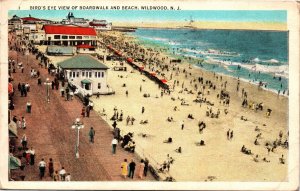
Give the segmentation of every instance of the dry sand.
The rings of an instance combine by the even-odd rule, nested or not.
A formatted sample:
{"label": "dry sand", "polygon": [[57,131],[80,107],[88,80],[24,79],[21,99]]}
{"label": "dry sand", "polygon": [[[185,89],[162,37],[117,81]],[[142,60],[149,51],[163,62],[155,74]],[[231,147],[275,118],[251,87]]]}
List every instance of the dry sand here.
{"label": "dry sand", "polygon": [[[152,165],[162,164],[167,158],[168,153],[176,160],[168,172],[178,181],[206,181],[208,176],[216,176],[215,181],[287,181],[287,164],[279,164],[279,157],[283,154],[287,158],[288,150],[279,147],[268,155],[267,150],[264,145],[267,140],[272,142],[278,137],[279,131],[283,130],[283,141],[286,137],[288,129],[288,97],[278,96],[272,92],[259,89],[254,85],[241,81],[239,94],[236,90],[237,79],[224,76],[222,80],[216,79],[212,73],[192,68],[186,63],[178,65],[181,70],[184,68],[193,74],[186,79],[182,72],[177,76],[173,75],[173,79],[180,80],[179,84],[171,94],[160,96],[161,91],[156,84],[145,76],[134,70],[127,64],[128,72],[108,70],[108,83],[115,91],[116,95],[101,96],[100,99],[92,98],[95,104],[95,109],[99,111],[106,110],[108,123],[113,124],[109,119],[113,114],[113,108],[117,106],[118,112],[123,111],[125,120],[127,116],[133,116],[136,120],[134,124],[126,126],[126,120],[117,124],[122,133],[134,132],[134,139],[137,145],[136,152],[145,157],[149,158]],[[215,104],[212,108],[215,113],[219,107],[221,113],[219,119],[206,117],[207,105],[191,102],[196,98],[196,94],[179,93],[183,81],[187,89],[195,92],[190,84],[190,80],[200,76],[204,77],[204,80],[211,80],[218,89],[210,91],[210,95],[204,95]],[[251,109],[241,107],[242,100],[241,93],[243,87],[248,93],[248,101],[264,102],[264,111],[255,111]],[[227,81],[227,90],[231,97],[229,108],[218,103],[217,95],[220,91],[221,84]],[[254,153],[259,155],[259,162],[254,162],[253,157],[240,152],[243,144]],[[261,129],[262,137],[259,141],[261,145],[254,145],[255,136],[260,132],[254,130],[257,125]],[[207,126],[201,135],[198,130],[198,121],[204,121]],[[231,141],[227,140],[226,133],[228,129],[234,130],[234,136]],[[111,68],[120,62],[105,61],[105,64]],[[190,106],[182,106],[178,97],[183,98],[188,102]],[[271,115],[268,119],[265,114],[267,107],[273,110]],[[203,139],[207,146],[196,146],[195,143]],[[173,137],[173,143],[167,144],[162,142],[169,137]],[[180,154],[173,151],[181,145],[183,152]],[[145,125],[139,125],[139,121],[148,119],[149,123]],[[167,117],[174,117],[175,122],[167,122]],[[185,128],[181,130],[181,120],[185,120]],[[195,120],[187,119],[188,114],[193,114]],[[272,162],[267,163],[262,161],[264,156]],[[243,115],[249,120],[245,122],[239,118]],[[147,98],[142,97],[144,93],[149,93],[151,97]],[[148,137],[141,137],[140,132],[149,135]],[[145,106],[145,113],[141,114],[142,106]],[[173,111],[174,106],[178,107],[180,111]],[[224,113],[225,107],[229,112],[226,116]],[[125,93],[127,89],[129,93],[127,98]],[[175,101],[171,101],[171,97],[175,97]],[[117,33],[113,34],[117,36],[122,37]],[[140,86],[143,87],[140,93]],[[121,86],[126,83],[126,87]]]}

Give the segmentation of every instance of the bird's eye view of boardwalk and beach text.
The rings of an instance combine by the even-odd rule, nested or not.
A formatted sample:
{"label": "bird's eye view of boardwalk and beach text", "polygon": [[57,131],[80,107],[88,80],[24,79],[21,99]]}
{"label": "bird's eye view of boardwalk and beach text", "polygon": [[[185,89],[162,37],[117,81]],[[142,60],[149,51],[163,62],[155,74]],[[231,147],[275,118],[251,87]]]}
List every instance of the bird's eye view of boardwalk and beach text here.
{"label": "bird's eye view of boardwalk and beach text", "polygon": [[8,176],[9,181],[109,181],[136,182],[288,182],[289,150],[289,95],[291,90],[289,86],[289,37],[286,10],[181,10],[176,7],[152,6],[128,7],[121,10],[112,10],[103,6],[95,7],[83,6],[78,10],[44,10],[35,7],[28,10],[8,10],[8,58]]}

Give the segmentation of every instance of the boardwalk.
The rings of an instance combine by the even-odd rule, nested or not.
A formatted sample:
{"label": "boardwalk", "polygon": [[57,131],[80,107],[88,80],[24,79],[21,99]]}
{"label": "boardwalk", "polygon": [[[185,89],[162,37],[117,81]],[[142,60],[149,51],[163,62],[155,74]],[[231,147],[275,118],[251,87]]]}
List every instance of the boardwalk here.
{"label": "boardwalk", "polygon": [[[25,132],[28,138],[28,147],[34,147],[36,154],[36,162],[34,166],[26,165],[24,172],[26,173],[25,181],[35,181],[39,180],[38,162],[43,158],[48,162],[49,158],[53,158],[55,170],[60,170],[63,165],[66,171],[71,173],[72,181],[114,181],[125,180],[120,176],[121,170],[120,165],[124,158],[131,160],[133,157],[138,165],[139,161],[134,154],[124,151],[121,147],[117,146],[117,152],[114,156],[111,151],[111,141],[113,137],[111,129],[107,123],[97,115],[96,111],[91,111],[90,117],[81,119],[84,124],[85,128],[80,130],[80,144],[79,148],[80,158],[76,160],[75,155],[76,130],[71,128],[73,122],[80,116],[82,104],[78,98],[66,102],[60,95],[59,90],[50,90],[50,103],[46,103],[46,88],[44,84],[37,86],[37,78],[31,78],[30,73],[31,67],[40,71],[43,83],[47,77],[52,81],[54,77],[48,74],[47,69],[39,67],[34,55],[25,56],[18,52],[18,60],[23,62],[24,69],[23,73],[19,70],[12,74],[15,92],[14,96],[15,108],[11,114],[19,117],[24,116],[27,122],[27,129],[18,129],[19,140]],[[28,82],[31,87],[27,97],[21,97],[17,88],[18,82]],[[96,130],[95,143],[89,143],[89,138],[88,133],[91,126]],[[26,113],[26,102],[31,100],[32,106],[32,113]],[[17,61],[17,51],[10,51],[9,56]],[[46,177],[42,180],[51,180],[46,169]],[[148,174],[146,181],[155,180]],[[141,180],[134,176],[134,180]]]}

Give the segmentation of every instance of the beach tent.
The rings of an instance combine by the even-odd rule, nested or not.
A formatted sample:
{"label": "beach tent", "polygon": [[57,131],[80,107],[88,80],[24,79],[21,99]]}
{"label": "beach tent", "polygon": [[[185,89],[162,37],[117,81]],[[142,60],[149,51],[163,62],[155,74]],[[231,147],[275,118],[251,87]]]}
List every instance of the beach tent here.
{"label": "beach tent", "polygon": [[160,81],[165,84],[167,83],[167,80],[165,79],[161,79]]}
{"label": "beach tent", "polygon": [[152,76],[156,76],[156,73],[154,72],[150,72],[151,77]]}
{"label": "beach tent", "polygon": [[133,61],[133,59],[131,58],[127,58],[127,61],[130,63],[134,62]]}

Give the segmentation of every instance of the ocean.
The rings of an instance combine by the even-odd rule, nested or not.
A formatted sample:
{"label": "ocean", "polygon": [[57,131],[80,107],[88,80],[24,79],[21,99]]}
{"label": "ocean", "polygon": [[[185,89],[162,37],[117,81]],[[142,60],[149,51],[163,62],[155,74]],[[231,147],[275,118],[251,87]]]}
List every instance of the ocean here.
{"label": "ocean", "polygon": [[235,77],[256,84],[263,82],[265,88],[277,92],[278,90],[287,92],[289,71],[288,70],[288,32],[282,31],[269,31],[225,30],[206,30],[184,29],[137,29],[133,34],[144,46],[153,46],[166,49],[169,55],[182,59],[186,59],[195,66],[195,69],[202,69]]}

